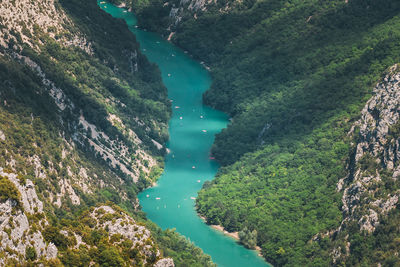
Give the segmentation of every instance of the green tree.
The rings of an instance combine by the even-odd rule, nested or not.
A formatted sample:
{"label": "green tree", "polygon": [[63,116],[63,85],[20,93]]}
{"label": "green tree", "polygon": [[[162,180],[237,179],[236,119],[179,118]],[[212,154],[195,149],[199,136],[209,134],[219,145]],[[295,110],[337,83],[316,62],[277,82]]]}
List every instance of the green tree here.
{"label": "green tree", "polygon": [[28,247],[26,247],[25,255],[25,259],[29,261],[33,261],[36,260],[37,256],[36,249],[35,251],[34,247],[30,246]]}
{"label": "green tree", "polygon": [[246,226],[243,230],[239,231],[239,240],[245,247],[250,249],[254,249],[257,244],[257,232],[256,230],[250,231]]}

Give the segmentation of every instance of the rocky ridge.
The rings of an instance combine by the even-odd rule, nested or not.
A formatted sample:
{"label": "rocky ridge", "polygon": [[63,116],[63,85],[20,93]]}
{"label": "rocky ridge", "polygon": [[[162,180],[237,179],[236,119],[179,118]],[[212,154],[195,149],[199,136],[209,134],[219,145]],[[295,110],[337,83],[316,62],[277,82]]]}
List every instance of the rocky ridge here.
{"label": "rocky ridge", "polygon": [[[138,46],[134,39],[118,52],[125,61],[121,63],[110,47],[106,58],[101,58],[96,50],[100,46],[87,40],[98,40],[73,17],[73,13],[61,1],[53,0],[38,1],[17,0],[0,2],[0,75],[2,81],[0,88],[0,181],[12,181],[20,198],[0,200],[0,266],[11,264],[24,264],[28,261],[43,264],[53,261],[59,264],[67,252],[80,253],[81,248],[99,249],[90,236],[83,236],[78,230],[58,224],[62,217],[72,216],[72,212],[92,206],[97,202],[111,199],[118,204],[124,202],[131,212],[138,208],[137,193],[155,169],[159,170],[160,150],[164,148],[158,134],[166,124],[163,120],[144,113],[132,114],[132,104],[108,91],[107,85],[124,86],[124,90],[139,95],[137,87],[158,91],[158,99],[138,99],[163,108],[161,87],[154,89],[157,85],[150,85],[140,77],[143,73],[141,67],[145,68],[148,76],[154,69],[137,50]],[[139,225],[125,213],[118,211],[118,221],[94,225],[92,231],[110,231],[110,235],[121,235],[133,242],[131,250],[138,253],[138,258],[152,266],[174,266],[172,258],[162,258],[156,243],[152,241],[150,232],[144,225]],[[94,120],[85,115],[89,113],[81,102],[82,98],[90,99],[89,104],[95,103],[106,111]],[[119,248],[120,244],[110,239],[107,245],[112,248]],[[103,77],[94,77],[92,82],[88,78],[93,72],[101,73]],[[91,12],[96,20],[101,16],[101,9]],[[116,208],[104,206],[111,218]],[[58,53],[66,51],[67,57],[57,59]],[[135,116],[134,123],[126,120],[128,116]],[[107,30],[121,27],[113,23]],[[91,73],[79,77],[79,71]],[[102,121],[96,120],[100,116],[105,116]],[[66,64],[75,66],[67,70]],[[108,85],[94,79],[103,81],[107,79]],[[60,241],[60,234],[66,237]]]}
{"label": "rocky ridge", "polygon": [[[342,203],[343,218],[339,228],[319,236],[330,236],[335,240],[352,223],[357,223],[360,233],[372,234],[380,224],[381,219],[398,206],[400,191],[385,190],[390,184],[398,180],[400,173],[400,150],[398,134],[400,122],[400,70],[398,65],[393,65],[380,83],[376,85],[373,91],[373,95],[362,110],[360,119],[354,123],[348,135],[354,140],[352,144],[354,149],[348,164],[348,175],[340,180],[337,185],[337,191],[343,192]],[[345,259],[350,253],[351,242],[348,241],[350,235],[346,234],[343,241],[344,245],[336,245],[331,253],[333,264],[337,263],[341,259]],[[319,239],[314,236],[314,240]]]}
{"label": "rocky ridge", "polygon": [[[95,156],[101,158],[113,169],[129,177],[136,183],[142,172],[145,176],[150,174],[151,170],[159,164],[144,147],[143,142],[133,130],[125,124],[117,114],[109,113],[106,119],[115,127],[119,129],[129,142],[129,143],[114,137],[108,136],[99,126],[89,122],[82,114],[82,112],[69,97],[63,88],[57,85],[49,76],[39,63],[28,56],[22,55],[21,50],[26,45],[33,49],[39,54],[41,54],[42,39],[37,36],[46,36],[64,47],[77,47],[90,56],[94,56],[91,43],[86,40],[85,34],[81,33],[67,14],[57,1],[49,0],[38,3],[26,0],[4,1],[0,4],[1,21],[0,46],[5,53],[0,55],[9,60],[14,60],[28,67],[40,78],[42,85],[59,109],[60,121],[71,128],[75,128],[72,139],[65,139],[63,151],[63,159],[78,145],[92,151]],[[59,181],[60,191],[54,195],[50,194],[50,200],[57,206],[61,207],[61,199],[65,196],[69,198],[74,205],[80,205],[80,200],[75,188],[88,193],[93,185],[92,181],[98,177],[82,176],[78,172],[68,171],[67,175],[70,179],[63,179]],[[36,170],[41,169],[35,176],[44,178],[50,175],[42,166],[42,155],[34,155],[28,162],[34,165]],[[130,72],[138,72],[138,52],[122,51],[129,54]],[[106,99],[112,105],[124,107],[125,104],[116,99],[110,97]],[[150,128],[137,117],[137,123],[148,132]],[[153,139],[154,146],[163,150],[163,146]],[[72,121],[63,121],[65,116],[76,118]],[[106,181],[102,181],[101,187],[112,186]],[[11,158],[6,165],[15,171],[14,167],[9,164],[13,162]],[[72,166],[63,166],[72,171]],[[119,184],[123,184],[124,180],[118,179]],[[56,175],[60,174],[55,170]],[[72,34],[70,29],[74,29]],[[8,100],[4,99],[4,104]]]}
{"label": "rocky ridge", "polygon": [[48,0],[42,1],[40,6],[36,2],[27,0],[17,0],[13,1],[3,1],[0,5],[0,24],[2,29],[0,32],[0,46],[7,47],[12,46],[16,49],[21,47],[21,41],[29,45],[39,51],[40,49],[32,40],[38,32],[44,32],[54,39],[67,46],[75,46],[80,48],[89,54],[93,54],[92,44],[86,40],[85,36],[79,33],[71,35],[66,33],[67,31],[66,26],[73,26],[72,22],[61,8],[56,3],[54,0]]}
{"label": "rocky ridge", "polygon": [[[131,249],[135,249],[139,250],[143,258],[143,263],[145,264],[155,260],[154,266],[158,266],[173,267],[174,265],[172,258],[161,258],[160,252],[157,248],[156,245],[152,239],[150,231],[143,226],[138,224],[130,217],[125,213],[121,211],[118,211],[109,206],[101,206],[96,208],[89,214],[90,218],[94,219],[96,223],[96,228],[102,229],[106,230],[111,237],[116,236],[120,237],[119,243],[122,243],[127,240],[131,240]],[[133,266],[138,263],[132,262]]]}
{"label": "rocky ridge", "polygon": [[[7,179],[12,182],[19,193],[20,199],[8,199],[4,202],[0,202],[0,249],[0,265],[10,264],[10,260],[16,262],[20,262],[29,257],[27,251],[33,248],[35,252],[34,259],[39,258],[43,260],[49,260],[56,259],[58,252],[57,247],[51,242],[47,242],[43,236],[45,229],[49,227],[49,223],[44,213],[42,201],[39,200],[34,186],[31,180],[27,180],[23,181],[19,179],[17,174],[4,172],[0,167],[0,178]],[[129,244],[130,248],[138,253],[136,257],[141,263],[132,260],[131,265],[144,264],[149,264],[152,266],[174,267],[174,261],[170,258],[162,258],[161,254],[151,236],[151,232],[142,225],[138,224],[128,215],[120,209],[116,207],[112,207],[103,205],[93,209],[83,219],[90,224],[91,228],[97,231],[102,230],[107,232],[109,237],[110,242],[117,246],[123,244]],[[66,229],[59,232],[68,239],[71,238],[76,241],[70,243],[71,249],[79,249],[81,246],[89,248],[93,246],[86,243],[84,238],[78,233],[72,233]]]}
{"label": "rocky ridge", "polygon": [[169,15],[171,22],[168,26],[167,31],[172,32],[174,28],[176,28],[181,21],[184,16],[189,14],[192,17],[197,18],[197,13],[200,12],[205,12],[207,9],[207,5],[217,2],[213,0],[181,0],[178,5],[169,2],[165,2],[163,6],[166,7],[170,8]]}
{"label": "rocky ridge", "polygon": [[[43,203],[38,198],[33,184],[31,180],[25,180],[23,185],[16,175],[18,174],[4,172],[3,168],[0,167],[0,176],[12,182],[19,192],[20,200],[8,199],[4,202],[0,204],[0,253],[4,253],[0,260],[0,265],[4,266],[9,259],[16,259],[14,260],[24,259],[28,248],[33,248],[38,258],[43,257],[49,260],[57,257],[58,250],[54,244],[45,242],[41,230],[49,224],[43,210]],[[17,204],[21,202],[21,207]]]}

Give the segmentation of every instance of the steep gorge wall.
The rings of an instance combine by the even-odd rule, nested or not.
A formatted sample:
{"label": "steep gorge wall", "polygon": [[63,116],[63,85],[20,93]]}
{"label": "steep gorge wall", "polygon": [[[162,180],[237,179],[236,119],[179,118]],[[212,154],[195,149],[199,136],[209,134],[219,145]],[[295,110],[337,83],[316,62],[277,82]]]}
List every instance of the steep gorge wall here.
{"label": "steep gorge wall", "polygon": [[[337,185],[337,190],[343,193],[342,200],[342,206],[343,218],[338,229],[332,230],[327,234],[335,242],[331,253],[333,265],[346,262],[355,249],[356,241],[353,237],[358,234],[364,237],[365,241],[375,233],[377,229],[386,236],[387,245],[391,243],[396,235],[396,231],[391,232],[379,225],[387,225],[391,218],[396,218],[399,207],[399,200],[400,192],[399,185],[400,165],[399,128],[400,122],[399,118],[400,110],[400,73],[399,67],[396,63],[388,72],[383,79],[374,88],[373,95],[362,110],[360,119],[354,123],[348,135],[354,140],[352,144],[354,151],[348,161],[348,175],[339,181]],[[380,245],[374,244],[370,249],[375,252],[383,250]],[[385,264],[384,260],[377,258],[377,264]],[[374,253],[369,250],[363,253]]]}
{"label": "steep gorge wall", "polygon": [[[150,184],[159,174],[162,168],[162,157],[166,151],[164,145],[167,138],[167,125],[170,109],[158,70],[140,54],[137,43],[123,23],[114,20],[99,9],[94,1],[89,2],[48,0],[44,1],[15,0],[0,2],[0,103],[0,174],[2,181],[11,181],[18,190],[18,198],[0,198],[0,265],[23,263],[27,261],[48,264],[69,261],[72,254],[80,258],[82,251],[103,251],[104,247],[91,237],[82,235],[85,230],[87,234],[100,232],[107,237],[105,243],[107,248],[117,253],[116,257],[125,250],[132,250],[131,256],[123,260],[129,265],[147,264],[158,266],[174,266],[172,258],[164,259],[149,231],[121,210],[104,205],[104,217],[111,218],[109,225],[106,218],[84,230],[85,226],[67,222],[89,207],[101,203],[111,201],[133,212],[138,208],[136,193]],[[92,221],[97,219],[97,214],[79,218]],[[109,38],[116,42],[101,44]],[[105,260],[100,257],[90,263]],[[118,214],[117,222],[111,221]],[[60,239],[61,235],[65,236],[65,242]]]}
{"label": "steep gorge wall", "polygon": [[[65,69],[60,58],[54,58],[48,50],[48,43],[52,43],[55,48],[79,57],[68,64],[84,64],[78,60],[84,58],[90,68],[97,68],[100,73],[106,71],[103,75],[114,82],[116,86],[133,86],[141,80],[137,79],[133,81],[124,82],[124,77],[118,69],[118,62],[114,63],[114,69],[99,69],[97,52],[92,48],[93,37],[89,37],[92,41],[88,41],[87,33],[83,33],[57,1],[43,1],[39,3],[21,0],[12,2],[6,1],[0,5],[2,30],[0,35],[2,56],[4,64],[10,64],[14,62],[28,67],[34,75],[38,77],[40,81],[35,81],[43,93],[47,93],[53,100],[57,107],[54,113],[61,123],[56,126],[63,139],[62,158],[68,157],[69,151],[74,150],[78,147],[91,152],[95,156],[103,160],[116,174],[125,176],[133,182],[138,182],[140,175],[144,178],[150,174],[151,170],[159,168],[160,164],[151,150],[155,151],[165,149],[158,143],[166,140],[158,137],[157,141],[150,138],[146,145],[134,131],[141,128],[141,136],[156,135],[157,128],[161,131],[166,131],[166,122],[156,118],[149,119],[145,122],[140,118],[141,114],[137,114],[135,121],[138,129],[132,129],[132,123],[125,121],[130,118],[131,103],[125,103],[109,92],[110,88],[92,88],[99,85],[94,82],[87,83],[79,77],[81,70],[75,69]],[[4,81],[1,98],[5,108],[16,96],[24,98],[24,92],[18,88],[18,82],[10,78]],[[61,167],[69,170],[66,177],[81,177],[81,185],[74,183],[80,190],[86,192],[95,185],[87,175],[79,175],[88,171],[74,166],[68,165]],[[78,103],[83,97],[96,102],[99,107],[103,106],[108,111],[97,115],[96,121],[92,121],[94,117],[91,113],[91,118],[85,118],[87,111],[85,105]],[[72,84],[65,85],[69,89],[63,88],[61,81],[52,80],[60,75],[66,75],[68,79],[80,80],[74,89],[70,88]],[[40,169],[43,155],[33,154],[24,164],[34,164],[36,169]],[[61,186],[62,196],[67,191],[73,196],[72,203],[79,204],[76,194],[70,185],[72,181],[66,181],[67,186]],[[126,71],[129,73],[137,69],[140,60],[135,49],[128,65],[137,67]],[[51,169],[41,169],[42,178],[51,173]],[[10,132],[5,129],[3,133],[5,142],[7,142]],[[58,70],[54,72],[48,67],[53,64]],[[50,196],[55,202],[61,202],[57,197]],[[9,162],[14,159],[6,152]],[[42,66],[49,59],[51,64]],[[15,167],[8,164],[11,169],[16,172]],[[60,175],[59,170],[55,170],[56,175]],[[70,169],[79,169],[76,173]],[[137,44],[131,43],[134,49]],[[82,95],[76,97],[76,92]],[[160,91],[164,90],[160,84]],[[164,111],[169,112],[166,106]],[[105,86],[104,82],[99,86]],[[32,114],[32,120],[36,115]],[[149,63],[143,62],[144,66]],[[59,61],[61,66],[57,66]]]}
{"label": "steep gorge wall", "polygon": [[[79,219],[84,223],[76,222],[73,227],[64,227],[57,231],[51,226],[45,214],[43,202],[39,200],[34,186],[31,180],[20,180],[16,174],[4,172],[0,167],[1,186],[4,186],[6,179],[13,184],[7,188],[17,191],[17,195],[0,204],[0,235],[1,239],[0,254],[0,265],[16,264],[25,260],[32,262],[36,260],[45,265],[60,265],[61,263],[57,257],[59,253],[55,243],[59,246],[68,246],[62,249],[79,250],[89,250],[98,248],[88,236],[89,232],[102,232],[108,242],[117,248],[123,247],[136,253],[127,263],[132,266],[144,264],[161,267],[173,267],[175,262],[170,258],[162,258],[149,230],[136,222],[127,214],[117,207],[105,206],[100,206],[93,208]],[[98,260],[92,256],[83,264],[93,264]],[[65,257],[65,252],[61,252],[61,257]],[[119,264],[122,262],[114,261]]]}

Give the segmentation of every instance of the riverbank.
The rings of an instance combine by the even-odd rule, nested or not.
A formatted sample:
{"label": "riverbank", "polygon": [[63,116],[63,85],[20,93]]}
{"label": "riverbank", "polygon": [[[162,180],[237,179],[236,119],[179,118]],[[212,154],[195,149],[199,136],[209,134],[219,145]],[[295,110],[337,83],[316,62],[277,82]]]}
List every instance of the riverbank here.
{"label": "riverbank", "polygon": [[153,186],[138,194],[140,204],[147,217],[163,229],[174,228],[210,256],[219,267],[240,267],[244,266],[265,267],[270,265],[260,258],[255,251],[249,250],[241,246],[230,237],[222,235],[207,225],[198,217],[194,207],[195,197],[205,181],[209,181],[213,179],[218,169],[219,165],[209,158],[209,152],[214,140],[214,136],[228,125],[228,118],[226,114],[203,105],[202,100],[202,94],[211,86],[211,77],[205,68],[186,53],[160,37],[156,34],[142,30],[136,26],[136,19],[132,13],[108,4],[100,5],[115,17],[124,19],[140,44],[140,49],[150,61],[157,64],[161,72],[162,80],[168,90],[168,97],[172,100],[176,108],[172,108],[172,116],[169,122],[169,134],[170,138],[167,145],[171,152],[165,156],[164,173],[156,182],[157,186]]}
{"label": "riverbank", "polygon": [[[240,243],[239,232],[229,232],[226,230],[225,230],[223,226],[219,225],[208,225],[212,228],[221,232],[230,237],[234,239],[239,243]],[[256,250],[258,252],[258,256],[263,257],[261,251],[261,247],[258,246],[254,246],[256,247],[252,250]],[[205,223],[207,222],[206,218],[198,214],[198,215],[204,222]]]}

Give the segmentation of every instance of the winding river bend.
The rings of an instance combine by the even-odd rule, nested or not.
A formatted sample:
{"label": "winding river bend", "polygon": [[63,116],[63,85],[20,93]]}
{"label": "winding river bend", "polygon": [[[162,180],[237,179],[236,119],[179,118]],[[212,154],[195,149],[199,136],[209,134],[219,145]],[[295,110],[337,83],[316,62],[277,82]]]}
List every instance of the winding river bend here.
{"label": "winding river bend", "polygon": [[209,158],[209,152],[214,139],[214,135],[227,125],[227,116],[223,113],[202,105],[202,93],[209,88],[211,81],[209,74],[200,64],[192,59],[181,50],[170,43],[162,39],[159,35],[136,28],[136,19],[134,15],[124,9],[115,7],[107,2],[98,2],[99,6],[114,17],[123,18],[141,46],[142,53],[146,55],[150,61],[156,63],[160,68],[163,81],[168,90],[168,96],[172,100],[173,116],[169,123],[170,140],[167,145],[171,152],[166,156],[165,169],[156,186],[146,190],[139,195],[140,202],[149,219],[156,223],[163,229],[174,228],[193,242],[211,256],[213,260],[218,266],[231,267],[255,267],[268,266],[255,251],[248,250],[237,244],[235,240],[208,226],[198,217],[194,208],[195,199],[204,181],[213,179],[219,165]]}

